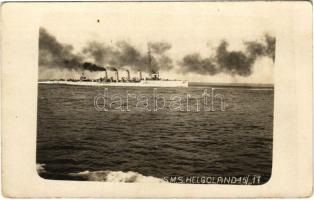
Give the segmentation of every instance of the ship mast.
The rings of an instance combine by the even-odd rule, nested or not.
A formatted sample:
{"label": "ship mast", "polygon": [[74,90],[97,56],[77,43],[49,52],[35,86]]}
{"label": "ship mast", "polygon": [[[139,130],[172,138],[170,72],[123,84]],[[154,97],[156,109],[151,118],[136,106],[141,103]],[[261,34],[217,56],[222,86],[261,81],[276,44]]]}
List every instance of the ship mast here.
{"label": "ship mast", "polygon": [[147,69],[149,73],[149,77],[152,78],[152,74],[151,63],[152,59],[151,58],[151,53],[150,49],[149,44],[147,44],[148,50],[148,63],[147,68],[149,69]]}

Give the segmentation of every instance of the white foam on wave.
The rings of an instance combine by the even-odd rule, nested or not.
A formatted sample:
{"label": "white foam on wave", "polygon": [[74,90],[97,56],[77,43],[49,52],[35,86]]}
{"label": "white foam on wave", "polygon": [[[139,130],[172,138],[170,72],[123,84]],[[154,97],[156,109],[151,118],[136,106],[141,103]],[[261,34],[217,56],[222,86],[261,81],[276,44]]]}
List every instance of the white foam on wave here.
{"label": "white foam on wave", "polygon": [[46,172],[45,167],[44,169],[45,164],[39,164],[41,163],[37,164],[39,163],[36,164],[36,169],[39,174],[42,173]]}
{"label": "white foam on wave", "polygon": [[68,174],[72,176],[77,176],[85,178],[90,181],[114,182],[122,182],[133,183],[137,182],[142,183],[163,183],[167,182],[162,179],[150,176],[145,176],[139,173],[130,171],[126,172],[118,171],[92,171],[94,172],[87,171],[83,171],[85,172],[73,173]]}

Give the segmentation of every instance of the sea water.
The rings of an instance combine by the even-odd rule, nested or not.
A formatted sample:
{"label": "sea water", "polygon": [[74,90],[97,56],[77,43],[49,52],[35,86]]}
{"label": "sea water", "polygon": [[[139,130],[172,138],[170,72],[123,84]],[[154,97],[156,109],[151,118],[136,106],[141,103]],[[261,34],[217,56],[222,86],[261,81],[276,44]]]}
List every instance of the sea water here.
{"label": "sea water", "polygon": [[[274,90],[270,88],[220,87],[215,87],[215,94],[223,97],[223,103],[220,97],[216,99],[212,109],[205,109],[204,90],[211,94],[212,87],[164,88],[157,88],[156,92],[160,95],[156,105],[163,108],[154,110],[154,88],[136,87],[101,87],[46,84],[39,84],[38,91],[37,150],[37,170],[40,176],[47,179],[62,180],[79,180],[133,182],[165,182],[174,177],[180,178],[203,177],[211,178],[211,182],[205,183],[215,183],[215,177],[229,178],[249,177],[259,177],[258,185],[267,182],[271,175],[272,161],[273,112]],[[101,110],[95,108],[95,97],[104,93],[106,89],[109,97],[118,96],[103,103],[108,105],[114,101],[112,105],[113,109]],[[143,99],[137,99],[141,95],[147,96],[150,110],[143,109]],[[178,105],[182,103],[182,109],[171,109],[171,105]],[[225,109],[220,109],[222,102]],[[185,98],[188,93],[190,99]],[[207,107],[212,108],[209,103]]]}

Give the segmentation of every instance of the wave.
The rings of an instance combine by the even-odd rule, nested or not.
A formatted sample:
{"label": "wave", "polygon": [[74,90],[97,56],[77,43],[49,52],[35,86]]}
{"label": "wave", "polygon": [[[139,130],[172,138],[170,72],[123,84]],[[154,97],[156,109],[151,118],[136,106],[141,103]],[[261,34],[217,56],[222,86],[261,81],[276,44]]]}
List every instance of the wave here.
{"label": "wave", "polygon": [[167,182],[162,179],[151,176],[145,176],[139,173],[130,171],[126,172],[118,171],[92,171],[94,172],[87,171],[83,171],[85,172],[73,173],[68,174],[71,176],[76,176],[81,177],[90,181],[114,182],[120,182],[133,183],[137,182],[142,183],[163,183]]}
{"label": "wave", "polygon": [[37,162],[36,167],[36,169],[39,174],[44,173],[46,172],[45,168],[43,167],[47,165],[43,164],[38,164]]}

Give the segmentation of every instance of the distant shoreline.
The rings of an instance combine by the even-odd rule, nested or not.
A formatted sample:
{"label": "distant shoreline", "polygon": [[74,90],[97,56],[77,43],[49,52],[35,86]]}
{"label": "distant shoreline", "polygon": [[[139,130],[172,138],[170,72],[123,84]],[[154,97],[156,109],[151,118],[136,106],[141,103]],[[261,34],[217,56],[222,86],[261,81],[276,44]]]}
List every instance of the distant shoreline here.
{"label": "distant shoreline", "polygon": [[267,84],[249,83],[217,83],[199,82],[189,82],[189,84],[188,85],[193,87],[194,86],[203,86],[220,87],[234,87],[251,88],[265,88],[274,89],[274,84]]}

